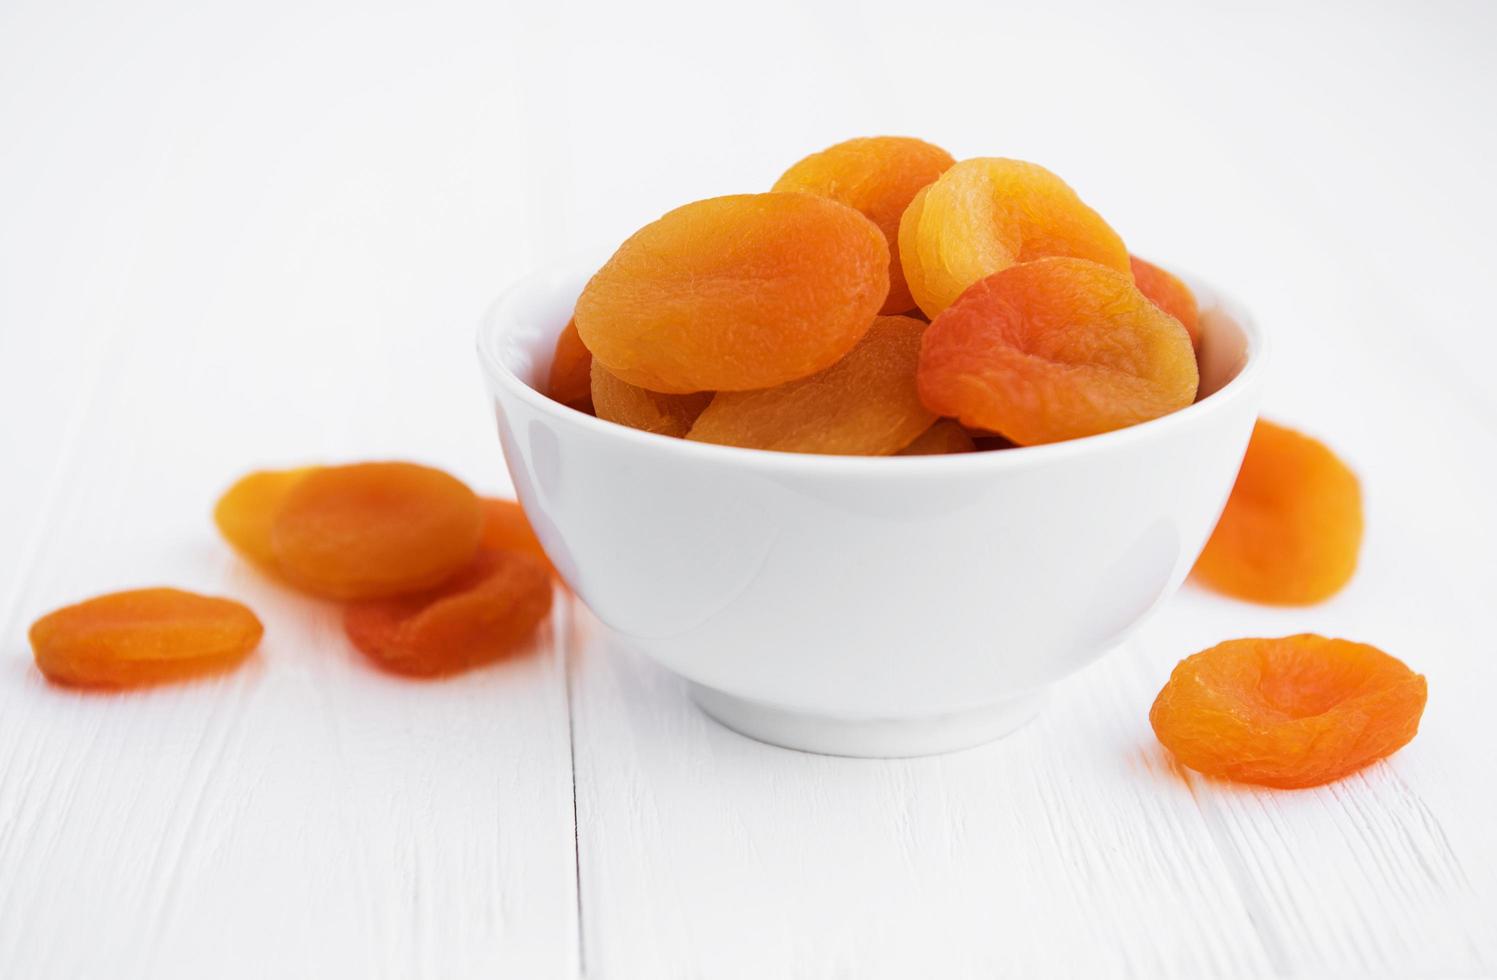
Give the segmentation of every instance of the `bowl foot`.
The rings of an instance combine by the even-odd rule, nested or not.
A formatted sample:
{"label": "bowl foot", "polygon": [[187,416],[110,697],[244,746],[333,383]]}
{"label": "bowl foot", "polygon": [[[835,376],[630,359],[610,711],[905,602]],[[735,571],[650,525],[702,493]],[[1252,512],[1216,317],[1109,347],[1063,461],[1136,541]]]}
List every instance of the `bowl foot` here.
{"label": "bowl foot", "polygon": [[851,719],[803,713],[737,697],[688,681],[690,695],[702,711],[731,730],[766,743],[812,753],[864,758],[898,758],[939,754],[976,746],[1003,737],[1035,717],[1047,697],[1044,691],[953,714],[905,719]]}

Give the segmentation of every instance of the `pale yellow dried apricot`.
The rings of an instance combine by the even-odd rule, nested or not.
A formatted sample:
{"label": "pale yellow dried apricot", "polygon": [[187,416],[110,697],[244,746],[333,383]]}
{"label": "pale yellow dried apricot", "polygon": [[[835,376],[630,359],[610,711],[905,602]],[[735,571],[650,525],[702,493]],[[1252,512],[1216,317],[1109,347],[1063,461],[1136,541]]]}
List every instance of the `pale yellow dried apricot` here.
{"label": "pale yellow dried apricot", "polygon": [[274,518],[292,488],[316,468],[305,467],[287,470],[254,471],[239,480],[221,496],[215,507],[214,520],[222,536],[239,552],[262,566],[273,569],[275,560],[270,538]]}

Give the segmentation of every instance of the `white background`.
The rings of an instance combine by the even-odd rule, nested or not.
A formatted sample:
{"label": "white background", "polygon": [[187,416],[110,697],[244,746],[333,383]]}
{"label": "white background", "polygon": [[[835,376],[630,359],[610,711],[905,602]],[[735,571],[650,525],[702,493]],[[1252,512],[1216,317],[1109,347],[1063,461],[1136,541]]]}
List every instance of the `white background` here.
{"label": "white background", "polygon": [[[903,4],[383,3],[0,0],[0,976],[591,976],[1488,975],[1497,970],[1497,800],[1491,750],[1497,706],[1497,523],[1491,513],[1497,426],[1496,8],[1490,4],[1256,4],[1237,12],[1151,4]],[[1334,601],[1308,610],[1263,610],[1187,589],[1126,648],[1065,684],[1041,720],[999,744],[943,758],[895,762],[823,759],[752,744],[703,720],[668,675],[609,646],[585,615],[561,608],[537,656],[440,684],[407,684],[373,672],[345,645],[333,610],[277,590],[218,543],[207,514],[218,491],[252,465],[405,456],[446,466],[487,492],[507,486],[471,347],[477,315],[505,282],[560,255],[610,242],[687,199],[766,188],[797,157],[843,137],[907,132],[966,155],[1024,156],[1054,168],[1109,218],[1135,251],[1219,281],[1253,308],[1276,345],[1268,413],[1328,438],[1363,475],[1369,520],[1362,572]],[[1428,675],[1431,694],[1422,734],[1393,760],[1330,787],[1292,794],[1238,788],[1175,771],[1147,729],[1147,705],[1178,658],[1225,637],[1305,630],[1376,642]],[[244,670],[209,682],[118,697],[51,689],[32,668],[24,627],[43,611],[100,591],[158,582],[235,595],[253,604],[269,629],[260,653]]]}

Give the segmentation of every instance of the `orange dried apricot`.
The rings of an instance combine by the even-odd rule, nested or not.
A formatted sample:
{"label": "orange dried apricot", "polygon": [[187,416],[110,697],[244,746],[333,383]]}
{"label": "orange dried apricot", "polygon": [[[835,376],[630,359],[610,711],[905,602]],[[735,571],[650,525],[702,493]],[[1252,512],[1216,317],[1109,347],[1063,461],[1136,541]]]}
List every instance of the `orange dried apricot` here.
{"label": "orange dried apricot", "polygon": [[482,518],[477,498],[465,484],[440,470],[405,462],[377,462],[319,468],[293,485],[272,521],[270,540],[277,569],[293,584],[313,594],[340,599],[386,598],[431,588],[465,567],[478,547]]}
{"label": "orange dried apricot", "polygon": [[628,383],[664,394],[766,388],[812,374],[835,363],[858,342],[888,295],[889,248],[878,227],[854,209],[830,199],[799,193],[768,193],[712,198],[677,208],[630,237],[587,284],[574,311],[580,338],[605,369]]}
{"label": "orange dried apricot", "polygon": [[582,342],[576,328],[575,319],[569,321],[557,340],[549,373],[547,393],[554,400],[589,414],[593,413],[591,386],[591,353]]}
{"label": "orange dried apricot", "polygon": [[1426,679],[1374,646],[1307,634],[1274,639],[1229,640],[1181,661],[1153,704],[1148,718],[1158,738],[1183,764],[1199,772],[1236,781],[1283,788],[1315,786],[1341,778],[1405,746],[1417,732],[1426,700]]}
{"label": "orange dried apricot", "polygon": [[1140,293],[1126,274],[1080,258],[1049,258],[1011,266],[975,284],[927,327],[917,376],[921,398],[933,413],[958,418],[965,426],[998,432],[1021,445],[1047,443],[1101,433],[1142,422],[1190,405],[1200,382],[1193,350],[1183,326]]}
{"label": "orange dried apricot", "polygon": [[1194,576],[1205,585],[1227,595],[1263,603],[1295,605],[1319,602],[1340,590],[1355,573],[1364,525],[1360,487],[1356,475],[1323,443],[1288,428],[1260,419],[1255,425],[1241,469],[1221,517],[1194,568]]}
{"label": "orange dried apricot", "polygon": [[316,468],[304,467],[287,470],[255,471],[241,478],[222,495],[216,505],[213,516],[220,533],[236,550],[262,566],[273,567],[275,562],[270,536],[274,518],[291,489]]}
{"label": "orange dried apricot", "polygon": [[941,419],[934,423],[912,442],[899,451],[896,455],[910,456],[915,455],[932,455],[962,453],[975,451],[977,447],[972,437],[961,425],[950,419]]}
{"label": "orange dried apricot", "polygon": [[1128,252],[1119,236],[1059,178],[1039,165],[1005,158],[978,158],[958,162],[914,199],[901,221],[898,239],[901,264],[916,303],[932,318],[947,308],[973,283],[1015,264],[1056,256],[1091,260],[1131,276]]}
{"label": "orange dried apricot", "polygon": [[551,564],[523,510],[517,501],[498,498],[478,498],[483,514],[483,523],[480,540],[480,547],[487,550],[506,549],[520,551],[540,559],[551,569]]}
{"label": "orange dried apricot", "polygon": [[597,417],[633,428],[674,437],[684,437],[696,419],[712,400],[713,392],[700,392],[685,394],[669,394],[652,391],[625,382],[594,361],[591,372],[592,398]]}
{"label": "orange dried apricot", "polygon": [[951,155],[939,147],[915,138],[882,136],[848,140],[802,159],[785,172],[774,185],[773,191],[810,193],[834,199],[861,212],[881,229],[890,247],[889,292],[880,312],[887,314],[904,314],[916,305],[905,281],[898,253],[899,221],[915,195],[955,163]]}
{"label": "orange dried apricot", "polygon": [[890,455],[909,443],[934,422],[934,415],[922,405],[914,382],[921,338],[928,325],[908,316],[881,316],[875,319],[858,345],[838,363],[809,377],[760,391],[718,393],[689,430],[688,440],[788,452],[854,455]]}
{"label": "orange dried apricot", "polygon": [[50,681],[71,686],[114,688],[175,681],[222,671],[237,664],[255,648],[264,633],[262,624],[250,609],[238,602],[170,588],[149,588],[108,594],[56,610],[34,622],[28,634],[37,666]]}
{"label": "orange dried apricot", "polygon": [[432,676],[454,673],[499,659],[516,650],[544,619],[551,606],[553,591],[548,567],[534,556],[515,550],[484,550],[458,575],[434,589],[417,595],[355,603],[345,609],[344,630],[356,647],[386,669],[407,675]]}
{"label": "orange dried apricot", "polygon": [[1130,256],[1130,263],[1136,287],[1156,305],[1180,321],[1189,334],[1194,347],[1199,348],[1200,337],[1199,309],[1195,296],[1185,283],[1171,273],[1136,256]]}

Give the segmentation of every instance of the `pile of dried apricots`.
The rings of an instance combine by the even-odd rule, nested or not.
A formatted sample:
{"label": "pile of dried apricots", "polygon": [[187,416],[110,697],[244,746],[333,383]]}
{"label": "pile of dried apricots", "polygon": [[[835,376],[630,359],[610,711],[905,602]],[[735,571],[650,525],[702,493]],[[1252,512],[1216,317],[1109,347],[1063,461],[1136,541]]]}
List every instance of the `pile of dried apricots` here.
{"label": "pile of dried apricots", "polygon": [[[670,437],[759,450],[842,455],[934,455],[1003,450],[1101,434],[1179,411],[1199,396],[1200,311],[1189,287],[1174,275],[1129,253],[1118,234],[1061,179],[1039,165],[1000,157],[963,160],[917,138],[852,139],[800,160],[765,192],[714,198],[679,207],[632,235],[588,282],[556,344],[546,392],[559,403],[606,421]],[[369,463],[252,473],[225,493],[214,514],[222,535],[244,556],[294,589],[345,603],[344,626],[352,645],[389,670],[412,675],[447,674],[501,658],[520,647],[551,608],[553,571],[517,504],[480,498],[447,473],[408,463]],[[1425,702],[1425,679],[1374,646],[1308,635],[1225,641],[1177,665],[1148,715],[1158,738],[1184,765],[1209,775],[1277,787],[1312,786],[1339,778],[1399,749],[1415,735]],[[1196,581],[1232,597],[1285,606],[1319,602],[1338,592],[1354,574],[1363,531],[1359,480],[1325,444],[1260,420],[1223,514],[1194,570]],[[30,632],[37,663],[52,681],[91,687],[153,683],[224,669],[243,659],[261,639],[259,620],[241,604],[166,588],[107,595],[45,616]]]}

